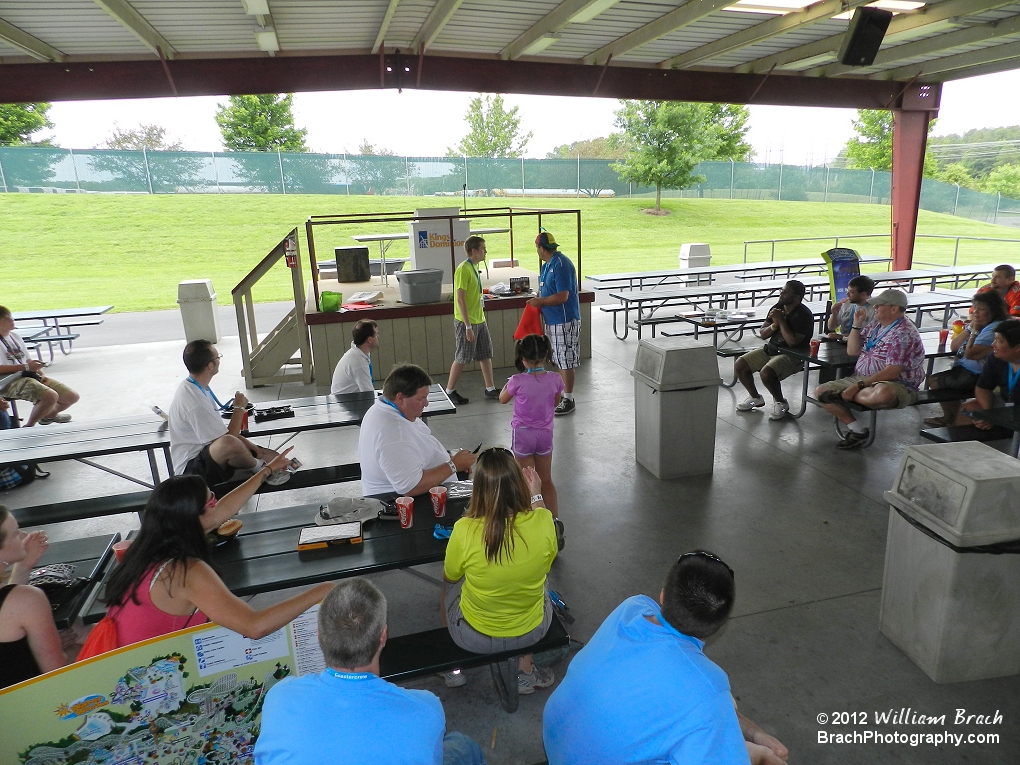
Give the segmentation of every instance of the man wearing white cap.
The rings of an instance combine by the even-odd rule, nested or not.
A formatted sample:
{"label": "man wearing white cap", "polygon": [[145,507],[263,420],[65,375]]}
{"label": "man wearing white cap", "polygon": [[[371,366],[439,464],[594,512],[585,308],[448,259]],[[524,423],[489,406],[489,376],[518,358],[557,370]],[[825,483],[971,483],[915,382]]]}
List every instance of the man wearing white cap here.
{"label": "man wearing white cap", "polygon": [[857,308],[847,341],[847,353],[857,358],[854,375],[823,384],[816,389],[815,397],[822,406],[849,427],[847,436],[836,444],[839,449],[857,449],[870,441],[870,430],[859,423],[844,402],[853,402],[871,409],[891,409],[904,407],[916,402],[918,390],[924,378],[924,348],[917,328],[904,316],[908,298],[901,290],[889,289],[868,300],[868,304],[875,307],[874,319],[867,324],[865,307]]}

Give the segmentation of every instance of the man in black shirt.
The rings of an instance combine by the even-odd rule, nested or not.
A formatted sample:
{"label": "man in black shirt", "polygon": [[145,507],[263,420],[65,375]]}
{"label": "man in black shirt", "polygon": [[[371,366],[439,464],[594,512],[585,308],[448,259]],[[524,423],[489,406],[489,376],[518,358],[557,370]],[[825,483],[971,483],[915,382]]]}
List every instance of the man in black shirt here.
{"label": "man in black shirt", "polygon": [[788,356],[781,354],[779,349],[783,347],[800,350],[808,349],[814,328],[814,318],[811,312],[803,303],[806,288],[799,280],[789,280],[780,293],[779,301],[771,310],[758,335],[767,342],[762,348],[743,355],[735,361],[734,372],[750,396],[736,405],[737,411],[748,411],[765,406],[764,398],[759,394],[752,373],[759,372],[762,383],[775,400],[769,419],[780,420],[787,416],[790,409],[781,387],[781,380],[799,371],[800,364]]}
{"label": "man in black shirt", "polygon": [[[992,355],[988,357],[975,388],[975,399],[967,402],[961,406],[961,417],[956,424],[966,424],[970,412],[990,409],[996,406],[995,392],[997,388],[1004,403],[1020,404],[1020,319],[1009,319],[999,323],[995,328],[994,340],[992,346]],[[992,429],[993,423],[979,419],[974,419],[973,424],[980,429]]]}

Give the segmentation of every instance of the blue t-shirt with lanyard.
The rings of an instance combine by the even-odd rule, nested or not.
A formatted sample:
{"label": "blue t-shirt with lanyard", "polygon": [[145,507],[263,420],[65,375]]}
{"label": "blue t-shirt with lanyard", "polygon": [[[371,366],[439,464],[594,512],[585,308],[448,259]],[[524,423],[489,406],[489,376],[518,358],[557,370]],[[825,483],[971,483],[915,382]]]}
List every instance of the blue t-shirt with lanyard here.
{"label": "blue t-shirt with lanyard", "polygon": [[539,281],[539,296],[545,298],[565,291],[569,293],[566,302],[553,306],[542,306],[541,310],[546,324],[557,325],[580,319],[580,314],[576,271],[571,261],[557,250],[548,261],[541,266]]}
{"label": "blue t-shirt with lanyard", "polygon": [[976,384],[980,388],[993,391],[998,388],[1003,400],[1008,404],[1015,404],[1020,402],[1020,370],[1014,371],[1011,364],[991,355],[987,360],[983,370]]}

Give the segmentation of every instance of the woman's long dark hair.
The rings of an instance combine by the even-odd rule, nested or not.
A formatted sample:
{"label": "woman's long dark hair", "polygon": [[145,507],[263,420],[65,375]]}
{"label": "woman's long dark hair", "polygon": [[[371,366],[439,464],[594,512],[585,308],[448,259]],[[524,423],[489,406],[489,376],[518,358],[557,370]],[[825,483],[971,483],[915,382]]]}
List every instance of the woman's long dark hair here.
{"label": "woman's long dark hair", "polygon": [[510,451],[500,447],[488,448],[480,454],[474,466],[473,490],[466,517],[483,519],[482,538],[488,562],[500,563],[505,555],[507,561],[511,561],[514,546],[515,520],[518,513],[531,511],[530,493],[521,469]]}
{"label": "woman's long dark hair", "polygon": [[197,476],[186,475],[171,477],[156,487],[145,506],[140,530],[125,554],[123,561],[116,567],[106,585],[105,600],[109,605],[122,605],[130,598],[137,604],[137,587],[147,572],[153,567],[170,560],[172,572],[181,564],[182,584],[186,562],[190,559],[199,559],[211,565],[209,544],[200,521],[207,501],[208,491],[205,481]]}

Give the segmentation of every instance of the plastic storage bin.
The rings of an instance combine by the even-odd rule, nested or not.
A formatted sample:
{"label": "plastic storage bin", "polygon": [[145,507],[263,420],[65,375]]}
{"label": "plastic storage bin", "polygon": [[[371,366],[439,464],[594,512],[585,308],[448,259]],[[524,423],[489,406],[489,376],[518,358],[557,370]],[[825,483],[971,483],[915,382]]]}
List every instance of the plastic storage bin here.
{"label": "plastic storage bin", "polygon": [[399,284],[400,300],[406,304],[419,304],[439,302],[441,298],[443,271],[439,269],[419,269],[417,270],[398,271],[395,275]]}

